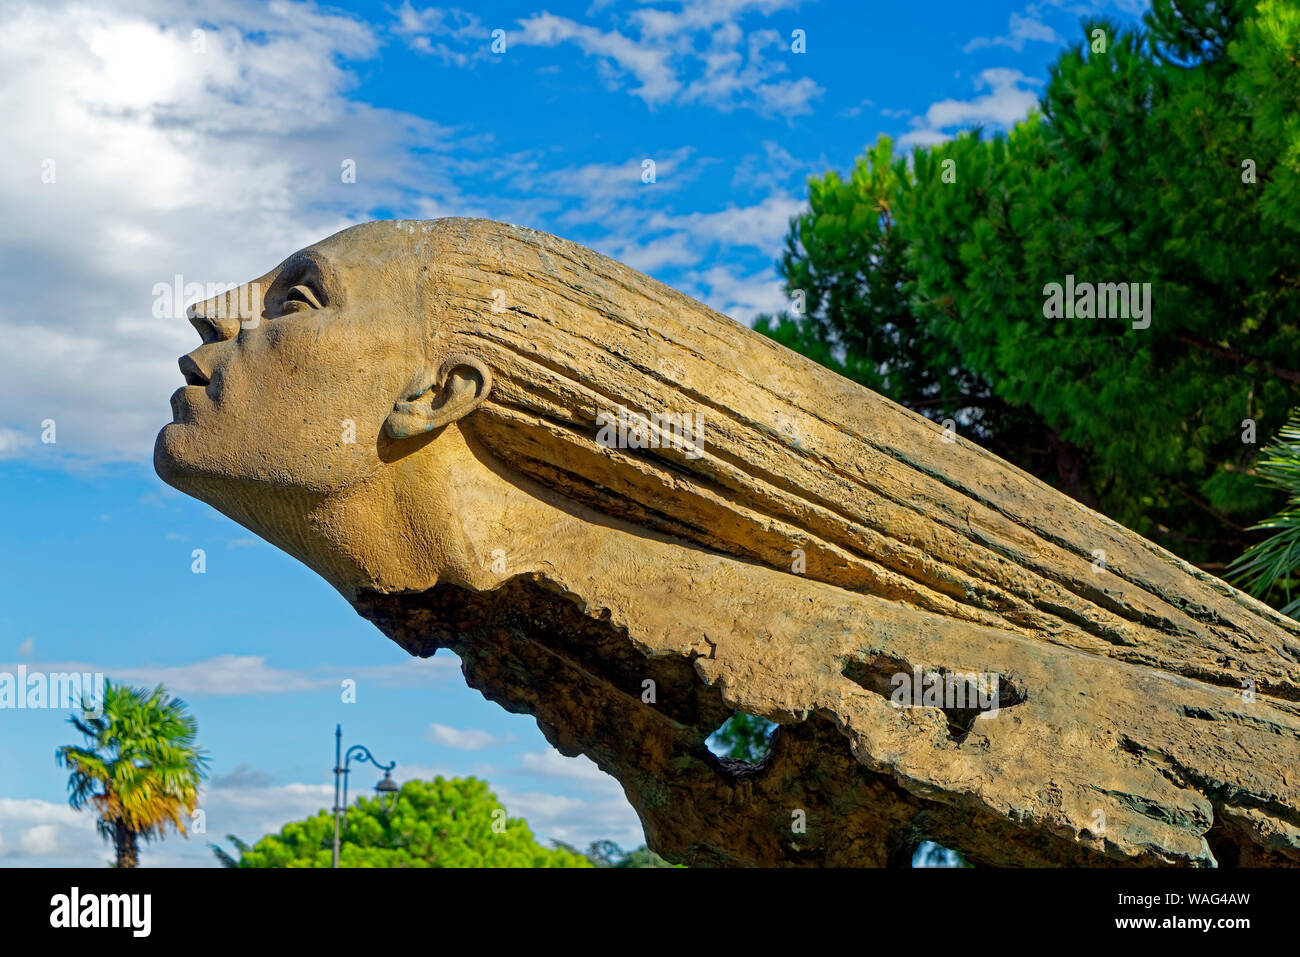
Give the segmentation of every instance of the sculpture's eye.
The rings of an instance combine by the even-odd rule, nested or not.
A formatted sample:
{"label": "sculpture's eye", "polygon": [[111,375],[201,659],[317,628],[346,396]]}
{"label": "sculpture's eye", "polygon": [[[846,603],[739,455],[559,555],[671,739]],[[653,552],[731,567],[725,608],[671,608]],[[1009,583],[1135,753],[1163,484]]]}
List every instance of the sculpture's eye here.
{"label": "sculpture's eye", "polygon": [[290,288],[285,295],[283,306],[284,312],[297,311],[307,308],[316,309],[324,308],[319,299],[310,287],[300,283]]}

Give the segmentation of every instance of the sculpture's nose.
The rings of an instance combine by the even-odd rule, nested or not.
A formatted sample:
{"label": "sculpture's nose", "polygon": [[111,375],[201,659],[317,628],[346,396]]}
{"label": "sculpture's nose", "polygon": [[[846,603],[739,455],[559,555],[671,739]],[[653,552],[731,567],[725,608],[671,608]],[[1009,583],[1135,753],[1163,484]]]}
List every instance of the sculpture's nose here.
{"label": "sculpture's nose", "polygon": [[249,282],[188,307],[186,314],[205,344],[231,339],[238,335],[242,323],[255,323],[261,309],[260,282]]}

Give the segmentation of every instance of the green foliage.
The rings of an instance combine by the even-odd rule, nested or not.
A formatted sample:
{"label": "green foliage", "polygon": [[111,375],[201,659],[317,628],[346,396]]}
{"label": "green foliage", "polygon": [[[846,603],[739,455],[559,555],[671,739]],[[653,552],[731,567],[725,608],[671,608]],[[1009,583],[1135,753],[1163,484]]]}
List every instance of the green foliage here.
{"label": "green foliage", "polygon": [[1228,47],[1228,54],[1235,68],[1232,80],[1232,93],[1251,106],[1250,117],[1253,137],[1262,149],[1262,156],[1275,158],[1271,164],[1259,163],[1268,180],[1259,202],[1264,221],[1270,227],[1294,230],[1300,219],[1300,53],[1300,7],[1286,0],[1266,0],[1260,4],[1254,16],[1244,22],[1238,35]]}
{"label": "green foliage", "polygon": [[769,751],[771,736],[777,725],[765,719],[737,711],[711,736],[709,744],[714,753],[737,760],[753,764],[759,763]]}
{"label": "green foliage", "polygon": [[149,691],[106,682],[99,715],[83,705],[83,713],[68,720],[86,739],[86,746],[62,746],[56,752],[56,761],[69,769],[70,805],[78,811],[89,804],[98,814],[97,830],[104,839],[114,842],[117,867],[135,868],[138,862],[138,839],[163,838],[169,825],[186,834],[186,821],[197,805],[199,783],[205,775],[207,759],[197,747],[197,724],[180,699],[169,696],[162,684]]}
{"label": "green foliage", "polygon": [[[592,867],[585,857],[570,851],[544,848],[535,841],[524,819],[504,817],[504,810],[485,782],[474,778],[445,779],[440,776],[431,781],[406,781],[391,811],[386,814],[377,798],[361,798],[348,809],[341,835],[340,867]],[[334,821],[331,812],[324,810],[303,821],[289,823],[276,835],[268,835],[242,853],[240,867],[331,867]]]}
{"label": "green foliage", "polygon": [[250,846],[235,835],[229,833],[226,838],[240,854],[240,858],[236,858],[219,845],[214,843],[209,843],[209,847],[213,852],[222,867],[227,868],[237,868],[241,866],[242,856],[250,850]]}
{"label": "green foliage", "polygon": [[1284,492],[1287,497],[1286,507],[1254,528],[1272,533],[1268,539],[1252,547],[1229,567],[1239,583],[1259,597],[1274,596],[1284,614],[1300,618],[1300,409],[1294,411],[1288,423],[1263,452],[1257,464],[1257,472],[1263,482]]}
{"label": "green foliage", "polygon": [[611,866],[618,868],[679,868],[685,866],[672,864],[654,852],[650,851],[647,846],[643,844],[628,852],[618,861]]}
{"label": "green foliage", "polygon": [[607,868],[684,867],[684,865],[674,865],[650,850],[644,844],[630,851],[623,851],[619,845],[612,841],[604,840],[591,843],[584,853],[569,845],[558,841],[553,842],[558,849],[584,857],[596,868]]}
{"label": "green foliage", "polygon": [[[806,312],[762,319],[757,329],[934,420],[954,419],[960,431],[1059,488],[1206,567],[1220,568],[1257,538],[1246,527],[1278,504],[1278,494],[1251,478],[1255,446],[1242,442],[1243,420],[1253,419],[1261,436],[1277,429],[1300,397],[1300,296],[1300,9],[1279,0],[1159,0],[1140,30],[1089,20],[1082,35],[1104,30],[1107,50],[1095,53],[1086,40],[1057,57],[1038,112],[1006,134],[988,137],[976,130],[900,159],[884,137],[859,160],[847,180],[834,172],[810,181],[809,210],[792,223],[782,267],[789,295],[806,294]],[[1134,329],[1131,318],[1047,318],[1044,287],[1069,275],[1081,283],[1151,283],[1151,327]]]}
{"label": "green foliage", "polygon": [[913,856],[912,867],[917,868],[970,868],[974,867],[959,852],[946,848],[934,842],[925,841],[917,849]]}

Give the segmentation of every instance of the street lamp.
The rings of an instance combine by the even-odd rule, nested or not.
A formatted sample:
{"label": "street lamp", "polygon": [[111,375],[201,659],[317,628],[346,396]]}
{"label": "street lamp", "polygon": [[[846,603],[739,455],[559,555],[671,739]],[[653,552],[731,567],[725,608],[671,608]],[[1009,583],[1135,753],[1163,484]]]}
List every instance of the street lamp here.
{"label": "street lamp", "polygon": [[[400,790],[399,786],[391,777],[391,771],[396,766],[396,762],[385,765],[377,761],[366,747],[359,745],[351,746],[344,755],[341,748],[341,724],[336,729],[336,762],[334,770],[335,784],[333,858],[332,867],[339,868],[340,844],[340,823],[345,821],[347,802],[348,775],[350,770],[350,762],[354,758],[371,763],[384,772],[384,777],[375,787],[385,814],[391,811]],[[340,805],[340,783],[341,781],[342,801]]]}
{"label": "street lamp", "polygon": [[391,777],[390,770],[386,770],[384,776],[375,788],[385,812],[389,812],[396,801],[401,788]]}

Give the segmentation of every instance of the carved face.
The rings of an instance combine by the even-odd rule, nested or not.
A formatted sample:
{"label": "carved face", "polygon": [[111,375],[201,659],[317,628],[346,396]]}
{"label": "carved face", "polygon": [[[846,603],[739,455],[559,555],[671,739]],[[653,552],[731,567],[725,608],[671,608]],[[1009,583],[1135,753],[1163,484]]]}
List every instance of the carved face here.
{"label": "carved face", "polygon": [[173,422],[162,429],[155,445],[155,469],[167,483],[210,502],[217,484],[242,481],[325,493],[352,485],[378,469],[382,427],[397,401],[410,397],[413,379],[427,363],[429,345],[418,283],[420,242],[429,240],[418,223],[377,222],[350,228],[303,250],[254,282],[190,308],[190,316],[204,343],[179,361],[186,383],[172,397]]}

